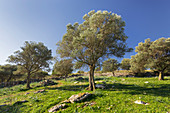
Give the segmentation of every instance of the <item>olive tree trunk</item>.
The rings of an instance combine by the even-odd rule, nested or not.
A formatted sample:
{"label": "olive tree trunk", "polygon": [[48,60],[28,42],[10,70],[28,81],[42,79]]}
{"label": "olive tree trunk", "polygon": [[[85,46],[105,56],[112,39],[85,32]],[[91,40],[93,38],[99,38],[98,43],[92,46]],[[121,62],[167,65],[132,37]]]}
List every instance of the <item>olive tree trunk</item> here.
{"label": "olive tree trunk", "polygon": [[68,81],[66,80],[67,76],[66,74],[64,78],[65,78],[65,81]]}
{"label": "olive tree trunk", "polygon": [[113,70],[112,73],[114,77],[115,75],[114,71]]}
{"label": "olive tree trunk", "polygon": [[159,80],[164,80],[164,76],[163,71],[160,71],[159,74]]}
{"label": "olive tree trunk", "polygon": [[29,71],[27,74],[27,84],[26,88],[28,89],[32,88],[30,86],[30,77],[31,75]]}
{"label": "olive tree trunk", "polygon": [[91,65],[89,66],[90,68],[89,81],[89,89],[90,91],[94,91],[95,90],[95,86],[94,75],[95,65]]}

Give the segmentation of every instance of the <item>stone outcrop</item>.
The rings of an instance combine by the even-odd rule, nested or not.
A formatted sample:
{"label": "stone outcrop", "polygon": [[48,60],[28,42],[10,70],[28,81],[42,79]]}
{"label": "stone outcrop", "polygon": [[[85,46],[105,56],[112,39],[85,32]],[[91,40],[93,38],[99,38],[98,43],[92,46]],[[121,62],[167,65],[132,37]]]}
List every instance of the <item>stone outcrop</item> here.
{"label": "stone outcrop", "polygon": [[45,80],[40,82],[39,81],[40,85],[44,86],[51,85],[55,85],[56,83],[50,80]]}
{"label": "stone outcrop", "polygon": [[78,93],[80,94],[73,95],[68,99],[71,103],[78,102],[83,100],[87,98],[92,94],[88,93]]}
{"label": "stone outcrop", "polygon": [[43,89],[41,90],[37,90],[39,91],[34,92],[34,94],[39,93],[45,92],[45,90]]}
{"label": "stone outcrop", "polygon": [[49,109],[48,112],[55,112],[56,111],[67,107],[66,104],[60,104],[56,105]]}

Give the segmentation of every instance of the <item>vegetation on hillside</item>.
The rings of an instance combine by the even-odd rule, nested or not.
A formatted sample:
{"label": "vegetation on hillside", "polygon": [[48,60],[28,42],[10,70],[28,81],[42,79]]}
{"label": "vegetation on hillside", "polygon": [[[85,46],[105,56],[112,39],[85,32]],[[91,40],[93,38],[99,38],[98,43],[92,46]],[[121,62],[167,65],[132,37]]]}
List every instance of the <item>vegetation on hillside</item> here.
{"label": "vegetation on hillside", "polygon": [[[18,113],[20,112],[25,113],[29,112],[38,113],[48,113],[48,110],[55,105],[67,99],[73,95],[85,92],[88,92],[94,94],[89,98],[81,102],[75,103],[74,104],[68,103],[68,107],[65,109],[60,109],[57,113],[63,112],[61,113],[76,112],[94,113],[103,112],[110,113],[119,112],[117,113],[124,112],[139,113],[144,112],[165,113],[169,112],[169,105],[170,107],[169,100],[170,92],[169,88],[170,84],[170,78],[168,77],[163,81],[157,81],[157,78],[134,78],[116,77],[99,76],[95,77],[95,82],[105,82],[106,89],[96,89],[94,92],[85,90],[86,87],[88,87],[88,77],[83,77],[83,79],[79,79],[74,77],[70,78],[66,81],[62,80],[52,80],[58,84],[54,85],[42,86],[40,83],[31,83],[32,89],[25,89],[25,85],[20,85],[12,87],[2,88],[0,90],[0,113]],[[148,105],[136,104],[134,103],[136,100],[140,100],[150,104]],[[21,104],[17,103],[18,101],[22,101],[25,100],[29,101]],[[39,93],[34,93],[41,90],[43,89],[46,91]]]}
{"label": "vegetation on hillside", "polygon": [[94,71],[96,66],[102,59],[103,58],[111,56],[122,57],[126,53],[124,52],[129,52],[133,49],[127,47],[126,40],[128,37],[125,35],[124,30],[125,23],[119,15],[106,11],[100,11],[100,10],[96,12],[93,10],[83,16],[84,21],[82,24],[74,23],[74,25],[68,24],[67,27],[67,33],[63,36],[62,41],[58,42],[57,45],[57,53],[61,55],[59,56],[62,58],[70,58],[72,59],[80,65],[78,66],[83,66],[83,64],[88,65],[90,70],[89,77],[89,90],[95,90],[94,77]]}
{"label": "vegetation on hillside", "polygon": [[39,71],[43,69],[45,70],[46,68],[47,70],[49,69],[49,65],[50,61],[52,58],[51,53],[52,55],[51,50],[49,50],[46,46],[45,47],[43,43],[30,42],[26,41],[24,44],[23,48],[22,46],[21,49],[23,51],[17,50],[19,51],[14,52],[14,55],[9,56],[7,61],[11,63],[14,63],[20,66],[21,66],[21,71],[25,73],[27,73],[27,86],[25,87],[30,88],[32,87],[30,87],[30,83],[31,75],[32,75]]}

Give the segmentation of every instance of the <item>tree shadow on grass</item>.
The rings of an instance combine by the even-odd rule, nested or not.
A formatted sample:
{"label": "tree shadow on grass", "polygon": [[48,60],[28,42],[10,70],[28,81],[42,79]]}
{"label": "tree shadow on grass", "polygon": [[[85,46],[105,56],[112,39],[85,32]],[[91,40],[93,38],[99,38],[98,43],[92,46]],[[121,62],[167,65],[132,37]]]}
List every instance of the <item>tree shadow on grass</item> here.
{"label": "tree shadow on grass", "polygon": [[20,104],[15,104],[11,105],[0,105],[0,113],[21,113],[23,112],[19,109],[26,106],[27,105]]}
{"label": "tree shadow on grass", "polygon": [[152,95],[165,97],[169,97],[170,95],[170,86],[167,84],[162,84],[155,86],[153,84],[149,84],[150,87],[143,87],[136,85],[130,85],[118,83],[113,83],[115,84],[107,84],[107,88],[104,90],[113,91],[128,91],[126,92],[122,92],[125,94],[129,94],[136,95],[140,94],[147,95]]}
{"label": "tree shadow on grass", "polygon": [[[89,82],[89,78],[79,77],[75,78],[70,80],[72,81],[85,82]],[[104,80],[106,79],[104,78],[94,78],[95,81]]]}
{"label": "tree shadow on grass", "polygon": [[64,86],[51,88],[47,88],[50,90],[55,90],[56,89],[61,90],[74,91],[79,91],[83,90],[89,86],[87,85],[66,85]]}

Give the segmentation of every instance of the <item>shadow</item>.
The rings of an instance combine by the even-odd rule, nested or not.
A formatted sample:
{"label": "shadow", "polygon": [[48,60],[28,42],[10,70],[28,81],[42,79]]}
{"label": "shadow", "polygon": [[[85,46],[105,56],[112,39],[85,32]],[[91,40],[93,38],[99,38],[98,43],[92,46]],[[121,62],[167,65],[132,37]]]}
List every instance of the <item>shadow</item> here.
{"label": "shadow", "polygon": [[[89,79],[88,78],[78,77],[74,79],[71,79],[71,81],[86,82],[89,82]],[[106,80],[105,78],[94,78],[95,81]]]}
{"label": "shadow", "polygon": [[59,89],[57,90],[62,90],[75,91],[79,91],[83,90],[89,86],[87,85],[66,85],[64,86],[51,88],[47,88],[47,89],[52,90]]}
{"label": "shadow", "polygon": [[26,88],[22,88],[18,91],[22,92],[23,91],[27,91],[31,89],[33,89],[35,88],[30,88],[30,89]]}
{"label": "shadow", "polygon": [[94,78],[95,81],[104,80],[106,79],[104,78]]}
{"label": "shadow", "polygon": [[71,80],[73,81],[84,82],[88,82],[90,80],[87,78],[79,77]]}
{"label": "shadow", "polygon": [[138,94],[149,95],[160,96],[165,97],[169,97],[170,95],[170,86],[167,84],[160,84],[156,86],[157,85],[151,84],[146,85],[143,87],[136,85],[128,85],[119,83],[116,83],[112,84],[107,84],[107,85],[106,89],[103,90],[116,91],[127,91],[123,93],[126,94],[136,95]]}
{"label": "shadow", "polygon": [[21,109],[20,111],[21,108],[26,106],[27,105],[19,104],[15,104],[11,105],[0,105],[0,113],[22,113]]}

